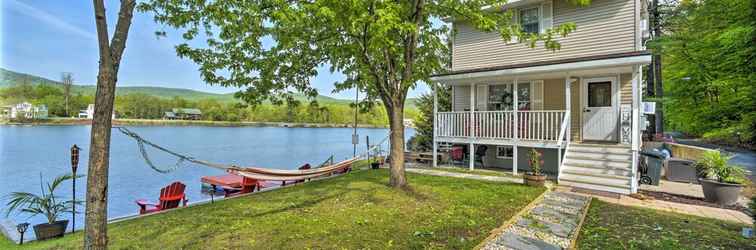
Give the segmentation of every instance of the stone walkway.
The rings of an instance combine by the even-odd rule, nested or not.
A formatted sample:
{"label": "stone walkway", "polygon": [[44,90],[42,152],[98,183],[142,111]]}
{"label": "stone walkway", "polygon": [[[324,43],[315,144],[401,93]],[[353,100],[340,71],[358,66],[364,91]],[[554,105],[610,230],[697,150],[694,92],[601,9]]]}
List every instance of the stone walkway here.
{"label": "stone walkway", "polygon": [[518,250],[541,249],[564,249],[569,248],[572,240],[577,234],[577,228],[584,214],[584,212],[590,200],[590,197],[564,192],[550,192],[545,195],[543,199],[529,211],[516,220],[513,224],[509,225],[504,229],[493,239],[487,242],[482,249],[514,249]]}
{"label": "stone walkway", "polygon": [[437,170],[418,168],[406,168],[406,171],[416,173],[429,175],[440,176],[454,177],[472,179],[501,182],[523,183],[523,179],[504,176],[489,176],[473,174],[445,171],[441,170]]}

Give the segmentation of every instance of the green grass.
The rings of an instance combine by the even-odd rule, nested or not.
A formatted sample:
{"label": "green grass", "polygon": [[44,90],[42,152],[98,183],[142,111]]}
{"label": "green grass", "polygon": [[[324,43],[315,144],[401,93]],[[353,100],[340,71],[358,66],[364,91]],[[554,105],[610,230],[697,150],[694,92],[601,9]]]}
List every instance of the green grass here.
{"label": "green grass", "polygon": [[436,170],[449,172],[460,173],[472,174],[488,176],[501,176],[508,177],[521,178],[518,176],[514,176],[511,172],[505,171],[494,170],[480,169],[475,169],[471,171],[467,168],[459,167],[439,167],[437,168],[432,168],[432,170]]}
{"label": "green grass", "polygon": [[[445,249],[470,249],[488,236],[491,230],[499,226],[543,192],[542,188],[533,188],[521,185],[406,173],[411,187],[403,190],[388,188],[388,170],[356,171],[344,176],[234,199],[177,210],[162,214],[111,224],[109,228],[110,249],[132,248],[199,249],[410,249],[424,248]],[[82,235],[78,233],[57,240],[32,243],[24,246],[31,249],[72,249],[81,247]]]}
{"label": "green grass", "polygon": [[594,199],[589,210],[579,236],[578,243],[579,249],[756,249],[756,241],[744,238],[740,235],[741,228],[746,225],[701,217],[661,211],[644,208],[631,207],[608,203]]}

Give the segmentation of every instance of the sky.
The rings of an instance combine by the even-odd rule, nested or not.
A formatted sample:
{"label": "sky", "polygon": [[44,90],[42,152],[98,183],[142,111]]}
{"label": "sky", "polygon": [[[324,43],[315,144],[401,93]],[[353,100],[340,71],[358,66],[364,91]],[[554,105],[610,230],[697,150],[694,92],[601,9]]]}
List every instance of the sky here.
{"label": "sky", "polygon": [[[77,0],[73,1],[47,0],[0,0],[0,67],[13,71],[40,76],[58,81],[62,72],[73,72],[75,84],[95,85],[98,66],[98,50],[92,2]],[[184,88],[216,93],[225,93],[234,92],[238,89],[209,85],[201,80],[198,70],[198,66],[189,60],[179,58],[175,53],[174,46],[183,41],[177,32],[154,22],[151,14],[135,12],[120,70],[118,86],[148,86]],[[344,99],[354,98],[354,91],[332,93],[333,83],[344,78],[341,73],[330,73],[327,65],[318,69],[319,75],[312,80],[313,86],[318,89],[320,94]],[[114,0],[106,0],[107,19],[111,36],[115,25],[119,2]],[[408,97],[414,97],[429,91],[427,86],[419,84],[417,89],[410,91]],[[168,36],[159,38],[154,35],[156,30],[167,30]]]}

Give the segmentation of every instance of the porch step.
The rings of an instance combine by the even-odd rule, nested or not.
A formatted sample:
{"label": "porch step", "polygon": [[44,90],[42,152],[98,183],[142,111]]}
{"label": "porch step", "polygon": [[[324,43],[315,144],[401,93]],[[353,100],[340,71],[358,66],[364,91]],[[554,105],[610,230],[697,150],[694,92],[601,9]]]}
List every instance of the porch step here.
{"label": "porch step", "polygon": [[582,188],[596,190],[604,191],[622,194],[630,194],[630,190],[629,187],[618,187],[602,185],[598,185],[591,183],[575,181],[560,180],[558,185],[563,185],[565,186]]}
{"label": "porch step", "polygon": [[632,152],[629,146],[625,145],[615,145],[576,143],[571,143],[568,148],[561,166],[558,181],[560,185],[565,185],[583,188],[626,194],[630,193],[632,178]]}
{"label": "porch step", "polygon": [[619,167],[599,166],[588,164],[583,164],[565,163],[562,167],[562,171],[572,170],[581,172],[585,173],[604,174],[609,174],[623,176],[630,176],[632,169],[628,167]]}
{"label": "porch step", "polygon": [[631,161],[632,153],[606,153],[587,151],[569,149],[572,154],[570,154],[571,159],[580,159],[601,160],[618,161],[627,162]]}
{"label": "porch step", "polygon": [[618,160],[594,158],[578,156],[574,156],[569,154],[571,152],[568,152],[564,162],[569,163],[576,165],[589,165],[607,167],[619,167],[621,168],[626,167],[630,167],[632,162],[627,160]]}

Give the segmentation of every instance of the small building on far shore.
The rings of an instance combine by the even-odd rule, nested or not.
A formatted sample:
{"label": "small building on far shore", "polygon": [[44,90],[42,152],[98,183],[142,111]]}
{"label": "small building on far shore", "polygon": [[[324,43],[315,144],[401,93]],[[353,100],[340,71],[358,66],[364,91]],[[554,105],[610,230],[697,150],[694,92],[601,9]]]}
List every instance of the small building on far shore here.
{"label": "small building on far shore", "polygon": [[[80,110],[79,115],[78,113],[78,118],[93,119],[94,117],[94,109],[95,105],[93,104],[89,104],[86,110]],[[115,110],[112,115],[111,119],[115,119],[116,117]]]}
{"label": "small building on far shore", "polygon": [[164,113],[164,115],[163,119],[170,120],[201,120],[202,116],[202,113],[200,109],[188,108],[174,108],[170,111],[168,111]]}
{"label": "small building on far shore", "polygon": [[11,119],[48,119],[48,110],[45,104],[37,105],[33,105],[28,102],[24,102],[11,106],[8,113],[8,117]]}

